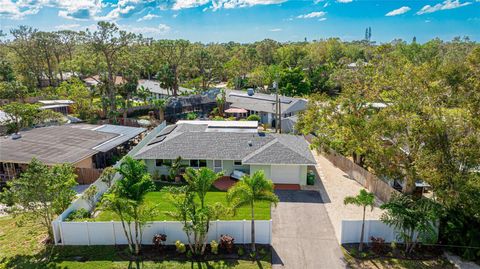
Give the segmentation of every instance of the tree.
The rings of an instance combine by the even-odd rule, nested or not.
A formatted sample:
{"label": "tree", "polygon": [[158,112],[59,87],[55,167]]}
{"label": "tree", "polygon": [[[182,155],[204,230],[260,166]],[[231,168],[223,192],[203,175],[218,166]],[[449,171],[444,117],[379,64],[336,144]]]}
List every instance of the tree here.
{"label": "tree", "polygon": [[24,102],[24,101],[27,96],[29,92],[27,87],[24,86],[21,82],[17,81],[12,81],[8,82],[0,82],[0,99],[8,99],[12,101],[19,101]]}
{"label": "tree", "polygon": [[172,88],[173,90],[172,95],[177,97],[179,86],[179,76],[181,65],[186,62],[186,57],[190,43],[185,40],[161,40],[154,43],[157,50],[160,56],[160,59],[167,64],[173,79]]}
{"label": "tree", "polygon": [[183,163],[183,160],[179,155],[176,159],[171,162],[164,164],[167,165],[169,168],[169,176],[171,180],[177,179],[178,176],[179,178],[180,173],[183,168],[187,167],[187,165]]}
{"label": "tree", "polygon": [[[104,208],[112,211],[119,216],[122,223],[122,227],[128,243],[130,252],[139,255],[141,251],[143,228],[147,221],[150,220],[155,213],[156,209],[155,205],[151,206],[144,203],[145,194],[156,189],[150,175],[147,171],[146,166],[144,162],[135,160],[127,155],[122,161],[121,165],[116,170],[123,178],[118,180],[111,191],[103,197],[102,203]],[[134,230],[132,231],[131,225],[133,222]]]}
{"label": "tree", "polygon": [[53,239],[52,222],[56,216],[64,211],[75,197],[76,193],[72,188],[77,185],[76,179],[76,175],[72,166],[67,164],[56,165],[49,167],[38,160],[34,158],[29,164],[27,168],[19,177],[15,178],[7,183],[6,195],[10,197],[13,205],[8,209],[15,214],[20,214],[24,217],[39,221],[48,233],[50,239]]}
{"label": "tree", "polygon": [[419,240],[424,241],[432,240],[433,242],[436,238],[436,233],[435,224],[438,218],[439,210],[438,204],[427,198],[421,198],[417,200],[413,200],[412,196],[398,194],[393,196],[387,203],[383,204],[380,208],[386,211],[381,216],[382,223],[383,222],[397,230],[399,239],[402,240],[405,245],[405,251],[407,254],[411,254]]}
{"label": "tree", "polygon": [[98,189],[95,185],[92,185],[84,191],[82,195],[82,198],[88,203],[90,212],[90,216],[93,216],[95,209],[97,201],[97,197]]}
{"label": "tree", "polygon": [[92,33],[87,30],[87,34],[90,45],[95,52],[101,54],[106,63],[107,69],[107,82],[106,86],[108,98],[110,99],[110,108],[112,111],[116,111],[116,101],[115,103],[116,96],[115,81],[118,70],[118,59],[119,55],[124,48],[130,45],[132,41],[137,37],[134,34],[121,30],[113,23],[111,23],[102,21],[98,23],[98,30]]}
{"label": "tree", "polygon": [[267,201],[275,204],[276,205],[279,201],[278,197],[274,194],[274,190],[272,181],[266,178],[263,171],[259,170],[250,176],[243,176],[241,180],[228,190],[227,198],[235,209],[244,206],[249,206],[251,210],[251,246],[252,252],[256,252],[255,243],[255,228],[254,224],[255,216],[254,211],[255,203],[261,201]]}
{"label": "tree", "polygon": [[374,194],[368,192],[364,189],[361,189],[359,194],[356,196],[348,196],[344,198],[344,203],[345,205],[352,204],[354,205],[363,207],[363,211],[362,224],[360,239],[359,250],[360,252],[363,251],[364,235],[365,216],[366,212],[366,207],[370,207],[372,211],[375,202],[375,198]]}
{"label": "tree", "polygon": [[115,168],[113,167],[108,167],[104,169],[100,177],[101,181],[106,184],[109,189],[111,188],[114,182],[114,179],[117,172]]}
{"label": "tree", "polygon": [[11,103],[3,106],[2,108],[6,114],[9,118],[12,124],[12,130],[15,134],[19,132],[21,128],[27,127],[33,125],[35,117],[39,112],[39,107],[38,105],[18,103],[16,101]]}
{"label": "tree", "polygon": [[216,98],[217,105],[218,111],[219,116],[223,117],[224,115],[224,108],[226,101],[225,90],[221,89],[219,94]]}
{"label": "tree", "polygon": [[151,93],[149,89],[143,86],[141,86],[137,89],[136,94],[136,96],[142,100],[143,100],[144,105],[147,105],[147,100],[151,95]]}
{"label": "tree", "polygon": [[194,255],[203,255],[205,251],[210,223],[211,220],[223,215],[227,214],[227,211],[219,202],[212,205],[205,204],[205,200],[209,190],[211,189],[213,182],[222,176],[222,173],[214,173],[211,169],[203,167],[197,170],[192,168],[187,168],[185,175],[187,185],[179,188],[170,188],[168,192],[172,194],[172,203],[176,210],[167,213],[177,220],[183,222],[184,226],[184,230],[187,236],[190,250]]}
{"label": "tree", "polygon": [[159,98],[157,99],[153,99],[152,98],[151,103],[153,106],[158,112],[159,117],[159,121],[162,123],[165,119],[165,110],[167,106],[169,103],[170,99],[166,98]]}

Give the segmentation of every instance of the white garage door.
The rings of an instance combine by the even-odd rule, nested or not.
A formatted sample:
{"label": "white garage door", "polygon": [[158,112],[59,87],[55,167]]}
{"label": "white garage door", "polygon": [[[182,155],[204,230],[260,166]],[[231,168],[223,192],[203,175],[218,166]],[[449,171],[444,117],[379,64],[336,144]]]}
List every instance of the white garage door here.
{"label": "white garage door", "polygon": [[272,165],[271,168],[271,178],[274,183],[283,184],[299,184],[300,182],[300,167],[295,165]]}

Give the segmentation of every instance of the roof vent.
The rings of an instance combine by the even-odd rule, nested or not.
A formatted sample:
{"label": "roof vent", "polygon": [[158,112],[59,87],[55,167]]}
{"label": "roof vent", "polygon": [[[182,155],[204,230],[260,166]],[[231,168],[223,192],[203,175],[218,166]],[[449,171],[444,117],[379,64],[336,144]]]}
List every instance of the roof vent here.
{"label": "roof vent", "polygon": [[254,94],[254,89],[252,88],[248,88],[247,91],[248,96],[253,96]]}
{"label": "roof vent", "polygon": [[248,145],[251,146],[253,145],[252,141],[248,141]]}

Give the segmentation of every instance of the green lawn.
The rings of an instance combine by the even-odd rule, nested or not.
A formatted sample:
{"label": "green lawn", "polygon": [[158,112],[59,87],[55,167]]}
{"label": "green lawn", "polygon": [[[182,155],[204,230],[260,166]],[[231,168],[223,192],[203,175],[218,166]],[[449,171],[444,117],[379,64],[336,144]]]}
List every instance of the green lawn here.
{"label": "green lawn", "polygon": [[[112,246],[68,246],[64,247],[45,245],[41,242],[45,237],[46,231],[36,222],[26,222],[19,226],[16,219],[9,217],[0,217],[0,269],[32,269],[43,268],[54,269],[66,268],[70,269],[119,268],[216,268],[248,269],[261,268],[271,268],[270,257],[267,257],[263,260],[256,262],[245,260],[194,262],[166,261],[144,261],[136,263],[124,259],[125,255],[120,255],[119,250]],[[80,259],[86,261],[77,261]]]}
{"label": "green lawn", "polygon": [[[159,209],[158,213],[153,219],[159,221],[168,220],[174,220],[165,213],[169,211],[175,211],[169,199],[170,196],[166,190],[161,189],[160,191],[152,192],[147,194],[145,202],[148,203],[157,204]],[[255,220],[270,220],[270,203],[266,202],[258,202],[255,206]],[[222,203],[226,205],[226,192],[218,191],[210,191],[206,196],[206,204],[212,204],[218,202]],[[222,219],[229,220],[241,220],[245,219],[247,220],[251,218],[251,212],[249,207],[242,207],[237,210],[234,216],[227,216]],[[118,217],[113,212],[107,211],[102,211],[95,219],[95,221],[105,221],[118,220]]]}

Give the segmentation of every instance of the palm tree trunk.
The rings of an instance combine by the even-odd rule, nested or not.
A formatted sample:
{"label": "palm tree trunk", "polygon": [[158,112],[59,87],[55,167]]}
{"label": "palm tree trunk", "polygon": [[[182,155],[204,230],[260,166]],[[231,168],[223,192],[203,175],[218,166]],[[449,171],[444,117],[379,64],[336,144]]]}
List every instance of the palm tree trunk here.
{"label": "palm tree trunk", "polygon": [[255,233],[254,216],[254,204],[252,200],[251,207],[251,217],[252,215],[251,224],[251,244],[252,252],[256,253],[255,240]]}
{"label": "palm tree trunk", "polygon": [[363,210],[363,215],[362,224],[360,240],[359,249],[360,252],[363,251],[363,244],[364,236],[364,232],[365,216],[366,208],[364,205]]}

